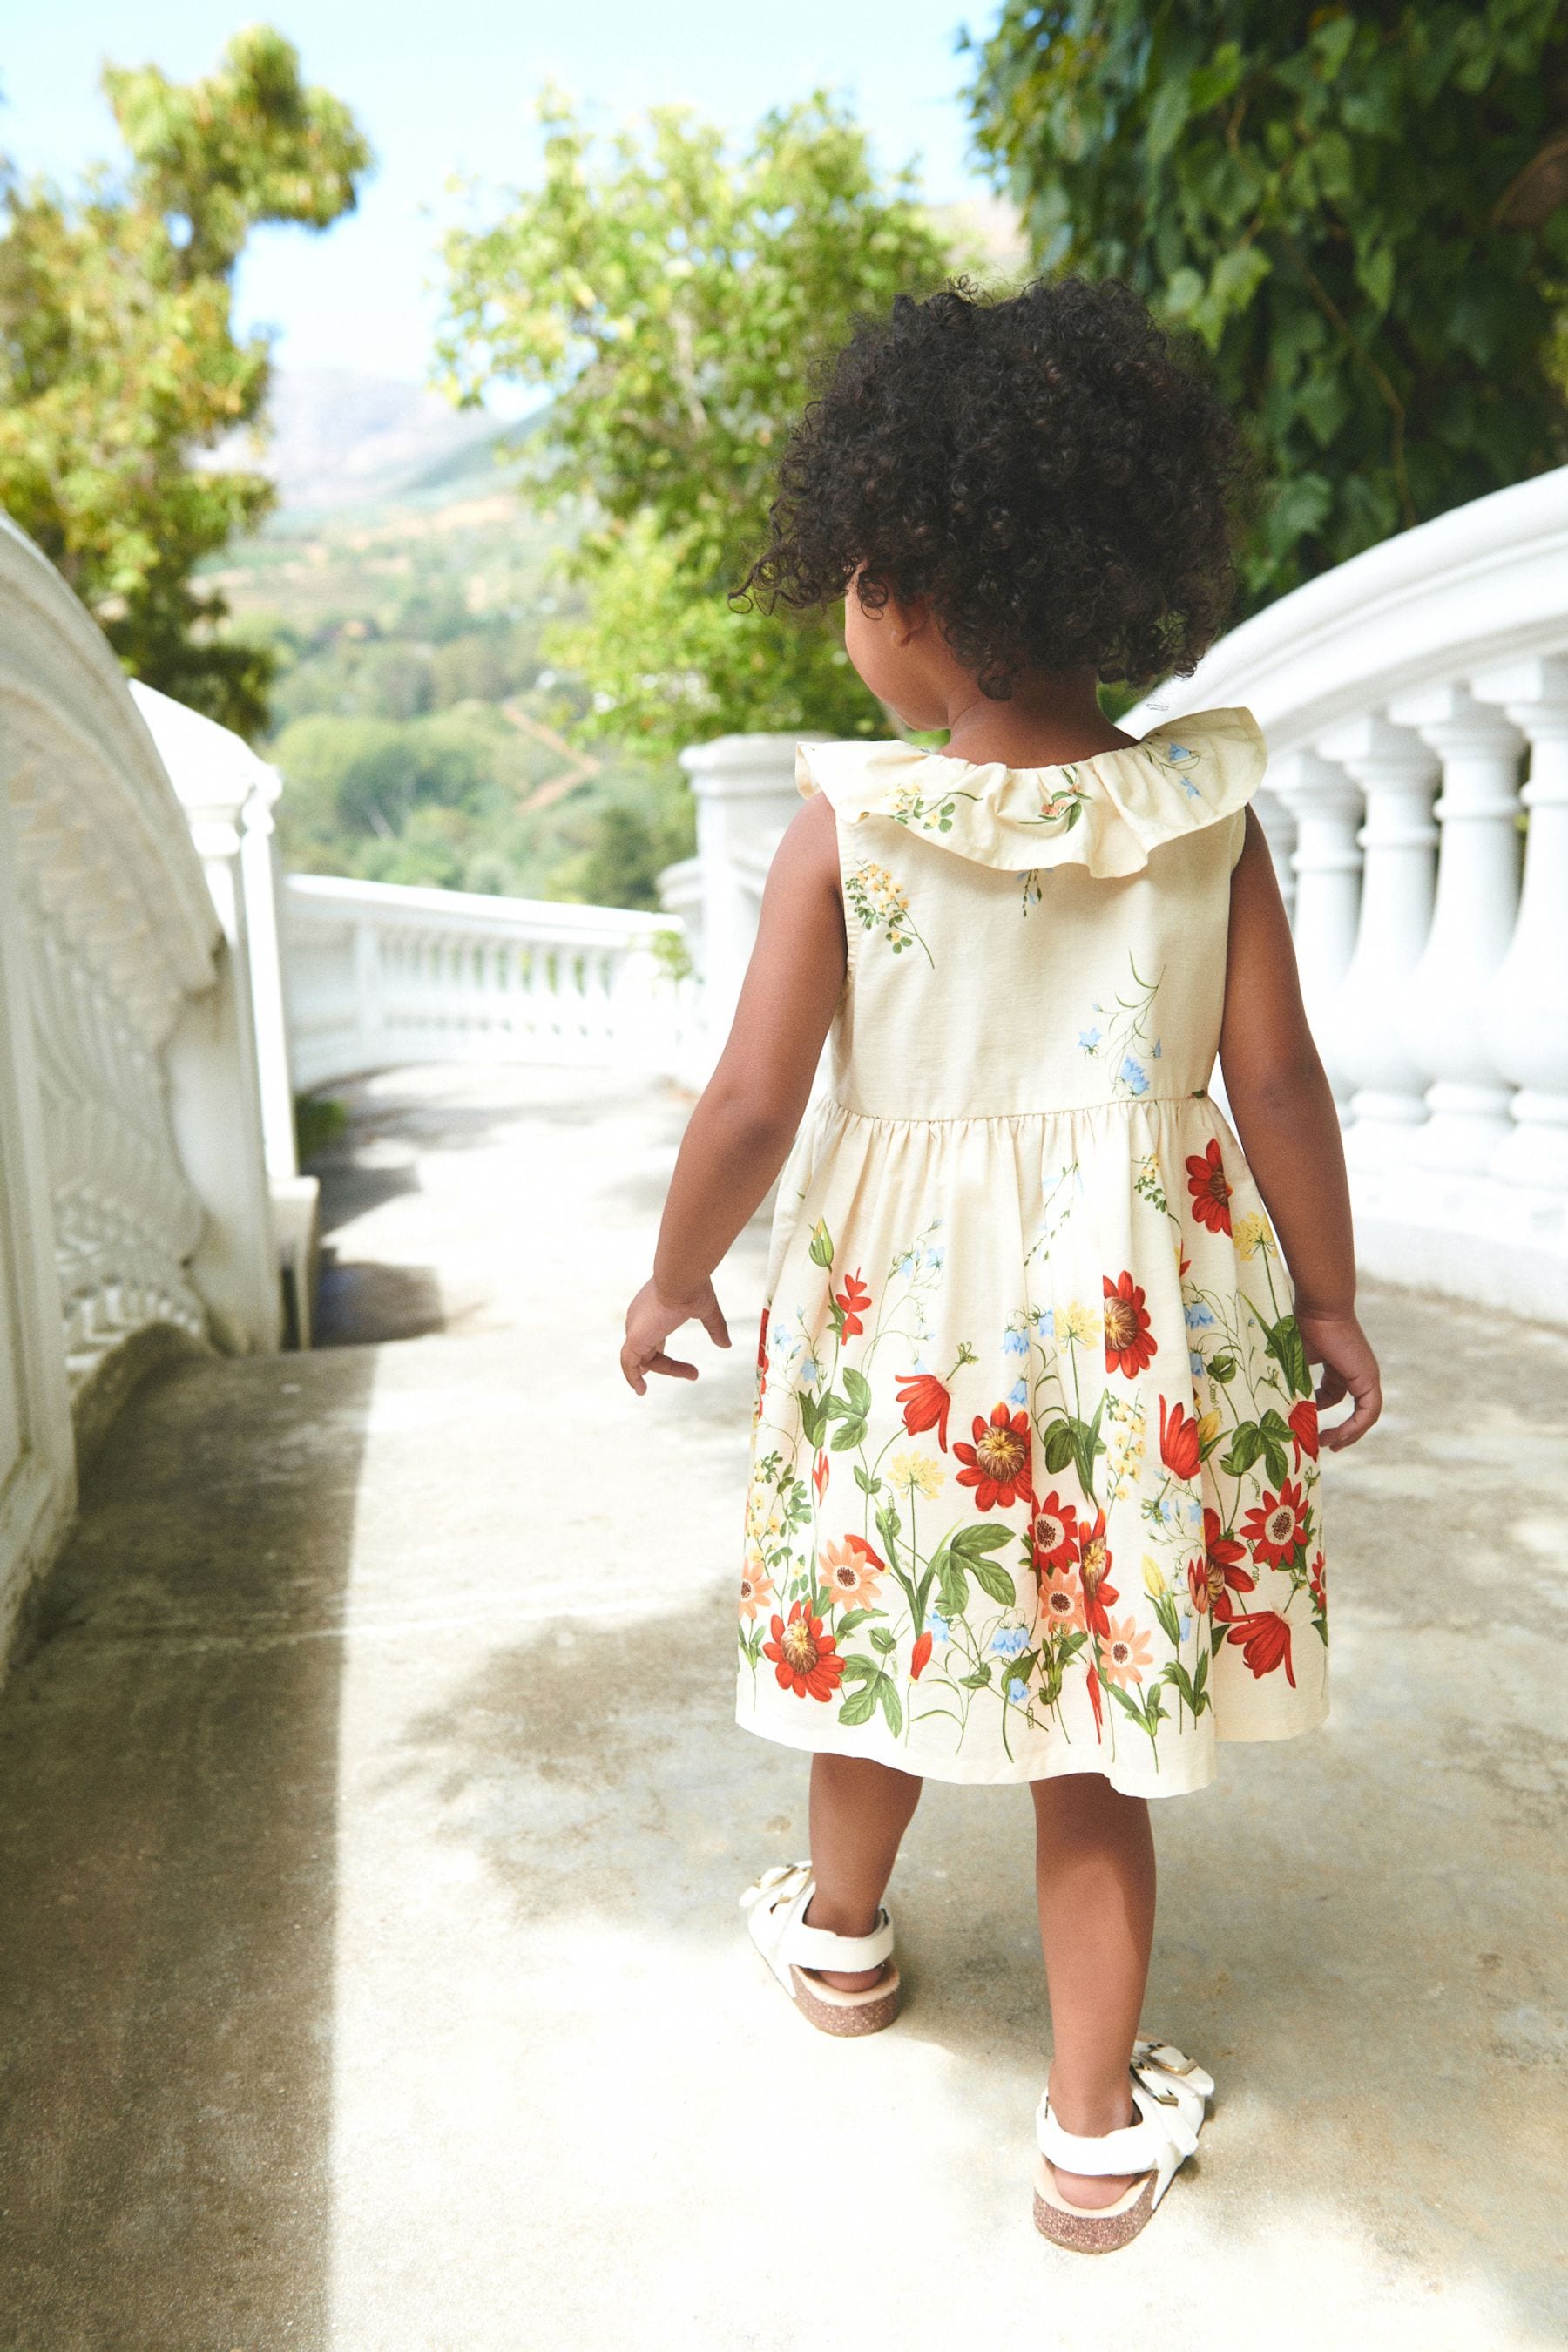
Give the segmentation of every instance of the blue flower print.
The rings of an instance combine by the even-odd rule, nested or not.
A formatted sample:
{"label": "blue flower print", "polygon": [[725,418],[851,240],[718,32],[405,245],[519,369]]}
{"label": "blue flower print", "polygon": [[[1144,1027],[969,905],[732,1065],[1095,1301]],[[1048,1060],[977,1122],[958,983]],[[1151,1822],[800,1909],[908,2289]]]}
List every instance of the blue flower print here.
{"label": "blue flower print", "polygon": [[1080,1049],[1089,1054],[1094,1053],[1101,1042],[1102,1034],[1099,1028],[1091,1026],[1079,1033],[1079,1043]]}
{"label": "blue flower print", "polygon": [[805,1359],[798,1368],[796,1378],[798,1385],[808,1387],[815,1385],[820,1376],[821,1367],[810,1357]]}
{"label": "blue flower print", "polygon": [[1026,1703],[1028,1696],[1028,1685],[1026,1682],[1014,1675],[1009,1679],[1006,1688],[1006,1695],[1009,1701],[1016,1706],[1022,1706]]}
{"label": "blue flower print", "polygon": [[926,1252],[926,1262],[934,1270],[940,1271],[943,1267],[945,1261],[945,1246],[938,1244],[928,1245]]}
{"label": "blue flower print", "polygon": [[1210,1308],[1201,1301],[1194,1301],[1184,1307],[1184,1318],[1189,1330],[1214,1327],[1215,1318]]}
{"label": "blue flower print", "polygon": [[1020,1328],[1009,1328],[1003,1336],[1002,1348],[1005,1355],[1026,1357],[1028,1351],[1028,1341],[1026,1334]]}
{"label": "blue flower print", "polygon": [[1202,1355],[1194,1350],[1189,1350],[1190,1369],[1194,1378],[1203,1377],[1206,1369]]}
{"label": "blue flower print", "polygon": [[1046,1308],[1037,1318],[1035,1326],[1037,1337],[1043,1340],[1054,1339],[1054,1308]]}
{"label": "blue flower print", "polygon": [[1010,1389],[1008,1401],[1015,1409],[1025,1407],[1028,1401],[1028,1390],[1026,1381],[1020,1380]]}
{"label": "blue flower print", "polygon": [[929,1610],[926,1616],[926,1628],[931,1633],[934,1643],[946,1643],[951,1639],[949,1622],[938,1610]]}
{"label": "blue flower print", "polygon": [[1022,1625],[1001,1626],[993,1636],[989,1646],[993,1654],[1005,1658],[1017,1657],[1027,1646],[1027,1632]]}
{"label": "blue flower print", "polygon": [[1147,1072],[1142,1064],[1130,1055],[1123,1058],[1119,1073],[1120,1080],[1132,1095],[1141,1097],[1149,1091],[1149,1080]]}

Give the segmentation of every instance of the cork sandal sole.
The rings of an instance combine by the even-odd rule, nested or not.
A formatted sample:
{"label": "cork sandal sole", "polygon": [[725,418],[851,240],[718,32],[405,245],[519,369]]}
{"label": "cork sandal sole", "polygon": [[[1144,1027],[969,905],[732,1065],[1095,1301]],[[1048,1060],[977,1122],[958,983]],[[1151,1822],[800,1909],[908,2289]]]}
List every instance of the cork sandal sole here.
{"label": "cork sandal sole", "polygon": [[1134,2182],[1120,2200],[1107,2208],[1091,2210],[1072,2206],[1059,2194],[1050,2165],[1040,2158],[1034,2198],[1034,2220],[1037,2230],[1049,2241],[1067,2249],[1084,2253],[1102,2253],[1121,2249],[1141,2233],[1153,2213],[1157,2176],[1152,2171]]}
{"label": "cork sandal sole", "polygon": [[832,1987],[792,1963],[790,1969],[792,1994],[804,2017],[817,2030],[835,2036],[854,2037],[878,2032],[895,2022],[901,2005],[900,1978],[897,1968],[889,1962],[880,1983],[854,1992]]}

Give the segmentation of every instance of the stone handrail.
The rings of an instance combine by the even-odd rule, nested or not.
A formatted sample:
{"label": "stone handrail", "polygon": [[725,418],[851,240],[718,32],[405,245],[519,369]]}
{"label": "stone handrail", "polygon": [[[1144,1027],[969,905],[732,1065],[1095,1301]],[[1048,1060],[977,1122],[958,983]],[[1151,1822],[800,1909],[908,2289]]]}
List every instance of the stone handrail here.
{"label": "stone handrail", "polygon": [[69,1406],[83,1413],[141,1333],[163,1329],[238,1349],[276,1345],[280,1317],[253,1079],[241,1013],[246,974],[223,926],[181,804],[146,724],[102,635],[51,565],[11,523],[0,517],[0,1649],[33,1567],[46,1556],[72,1502],[75,1450]]}
{"label": "stone handrail", "polygon": [[670,1074],[683,1067],[692,1017],[689,983],[679,976],[680,921],[656,914],[297,875],[286,881],[283,906],[284,971],[295,1081],[306,1090],[394,1065],[461,1061],[548,1062]]}
{"label": "stone handrail", "polygon": [[1293,926],[1310,1015],[1342,1109],[1365,1254],[1373,1267],[1397,1277],[1568,1320],[1568,467],[1477,500],[1370,550],[1272,605],[1222,640],[1191,677],[1164,688],[1127,718],[1132,732],[1194,709],[1247,703],[1264,725],[1272,751],[1266,825],[1294,892]]}

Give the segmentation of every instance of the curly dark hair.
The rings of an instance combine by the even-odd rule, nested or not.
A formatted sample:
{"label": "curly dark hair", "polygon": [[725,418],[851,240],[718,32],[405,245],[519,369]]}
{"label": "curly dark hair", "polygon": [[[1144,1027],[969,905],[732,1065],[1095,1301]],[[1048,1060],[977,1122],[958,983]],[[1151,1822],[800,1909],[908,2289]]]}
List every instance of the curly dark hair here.
{"label": "curly dark hair", "polygon": [[1021,674],[1092,667],[1102,679],[1141,686],[1191,670],[1225,625],[1235,591],[1233,547],[1237,495],[1247,470],[1239,432],[1199,371],[1125,282],[1067,277],[993,299],[962,279],[924,299],[899,297],[888,317],[864,320],[826,373],[784,454],[768,541],[735,595],[804,609],[837,603],[858,571],[864,606],[928,598],[955,654],[992,698],[1006,699]]}

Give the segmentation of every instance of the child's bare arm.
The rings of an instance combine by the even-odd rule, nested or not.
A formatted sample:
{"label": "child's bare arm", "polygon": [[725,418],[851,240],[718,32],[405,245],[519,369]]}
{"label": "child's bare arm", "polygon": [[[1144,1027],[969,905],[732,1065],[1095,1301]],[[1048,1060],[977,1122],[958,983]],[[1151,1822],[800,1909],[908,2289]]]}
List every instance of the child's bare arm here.
{"label": "child's bare arm", "polygon": [[1325,1366],[1317,1401],[1331,1406],[1351,1394],[1354,1411],[1323,1438],[1333,1450],[1353,1442],[1375,1423],[1383,1407],[1378,1366],[1354,1313],[1355,1267],[1350,1202],[1337,1113],[1301,1002],[1291,936],[1262,828],[1249,809],[1245,846],[1232,878],[1229,940],[1219,1059],[1238,1136],[1275,1227],[1296,1289],[1297,1315],[1310,1359]]}
{"label": "child's bare arm", "polygon": [[680,1323],[696,1317],[721,1347],[730,1340],[712,1287],[711,1273],[764,1197],[794,1140],[844,981],[847,955],[833,809],[818,795],[801,810],[784,835],[769,872],[755,944],[726,1046],[687,1128],[665,1208],[651,1279],[629,1307],[621,1368],[635,1391],[644,1394],[649,1371],[691,1380],[697,1367],[665,1354],[663,1342]]}

